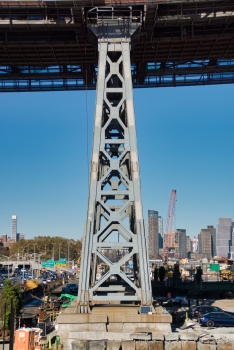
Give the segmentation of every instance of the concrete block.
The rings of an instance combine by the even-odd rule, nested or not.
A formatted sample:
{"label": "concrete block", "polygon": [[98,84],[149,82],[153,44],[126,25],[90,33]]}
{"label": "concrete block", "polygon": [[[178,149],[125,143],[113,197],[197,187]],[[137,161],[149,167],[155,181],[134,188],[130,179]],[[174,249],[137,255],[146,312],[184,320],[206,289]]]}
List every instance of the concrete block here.
{"label": "concrete block", "polygon": [[156,314],[164,314],[162,313],[166,311],[164,311],[165,309],[161,306],[159,306],[155,308]]}
{"label": "concrete block", "polygon": [[199,341],[198,343],[197,341],[197,350],[216,350],[217,348],[218,347],[214,344],[209,344],[203,343]]}
{"label": "concrete block", "polygon": [[197,348],[197,342],[195,341],[183,340],[182,342],[181,340],[182,347],[181,345],[181,350],[196,350]]}
{"label": "concrete block", "polygon": [[135,350],[135,341],[123,341],[121,342],[122,350]]}
{"label": "concrete block", "polygon": [[172,323],[172,316],[168,313],[166,314],[147,314],[129,315],[123,315],[122,318],[122,322],[127,323],[135,323],[133,322],[142,323]]}
{"label": "concrete block", "polygon": [[88,348],[88,341],[83,341],[77,340],[79,341],[75,341],[71,343],[71,346],[72,350],[87,350]]}
{"label": "concrete block", "polygon": [[167,341],[178,341],[179,339],[179,334],[177,333],[168,333],[170,334],[166,333],[168,334],[164,334],[166,342]]}
{"label": "concrete block", "polygon": [[124,330],[123,328],[124,324],[120,322],[121,323],[111,323],[107,324],[107,331],[110,332],[123,332]]}
{"label": "concrete block", "polygon": [[148,350],[148,341],[136,341],[136,350]]}
{"label": "concrete block", "polygon": [[86,323],[82,324],[78,323],[76,324],[59,324],[58,326],[58,330],[59,334],[66,332],[76,332],[74,331],[81,332],[106,332],[106,323]]}
{"label": "concrete block", "polygon": [[162,333],[156,332],[152,332],[152,340],[157,340],[164,341],[164,334]]}
{"label": "concrete block", "polygon": [[198,336],[197,333],[193,332],[183,332],[185,333],[181,333],[180,332],[179,337],[181,340],[196,341],[198,340]]}
{"label": "concrete block", "polygon": [[106,350],[106,341],[104,340],[97,341],[95,340],[93,341],[89,341],[89,350]]}
{"label": "concrete block", "polygon": [[118,350],[120,349],[121,343],[120,341],[107,341],[107,350]]}
{"label": "concrete block", "polygon": [[103,315],[84,314],[62,314],[57,317],[57,323],[60,324],[72,324],[81,323],[79,324],[88,323],[107,323],[107,316]]}
{"label": "concrete block", "polygon": [[[121,341],[130,340],[130,333],[124,333],[104,332],[81,332],[75,331],[73,332],[69,332],[67,339],[68,339],[68,343],[71,342],[73,342],[75,340],[102,340],[104,339],[114,341]],[[70,344],[67,345],[70,346]]]}
{"label": "concrete block", "polygon": [[217,350],[234,350],[234,343],[232,342],[226,341],[224,342],[218,342],[217,346]]}
{"label": "concrete block", "polygon": [[148,344],[148,350],[163,350],[163,341],[149,341]]}
{"label": "concrete block", "polygon": [[165,341],[165,350],[181,350],[181,342],[179,341]]}
{"label": "concrete block", "polygon": [[151,332],[166,333],[164,332],[170,333],[171,331],[171,324],[169,323],[157,323],[159,322],[153,323],[154,322],[147,323],[143,322],[137,323],[130,323],[126,322],[128,323],[123,323],[123,332],[127,332],[132,333],[137,332],[137,329],[142,328],[140,329],[147,328],[148,333],[149,332]]}
{"label": "concrete block", "polygon": [[148,340],[152,340],[152,334],[150,333],[151,334],[145,333],[134,333],[130,334],[131,339],[136,340],[142,340],[146,341]]}

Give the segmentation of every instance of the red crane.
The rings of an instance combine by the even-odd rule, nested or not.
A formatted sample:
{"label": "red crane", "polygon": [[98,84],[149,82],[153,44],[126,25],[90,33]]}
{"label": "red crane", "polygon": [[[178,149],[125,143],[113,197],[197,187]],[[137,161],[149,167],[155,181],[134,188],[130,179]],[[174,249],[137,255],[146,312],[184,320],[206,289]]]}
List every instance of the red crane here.
{"label": "red crane", "polygon": [[172,245],[172,233],[171,235],[172,229],[174,216],[176,197],[176,190],[172,190],[170,199],[168,212],[166,229],[165,233],[163,251],[163,259],[168,258],[169,253],[169,249]]}

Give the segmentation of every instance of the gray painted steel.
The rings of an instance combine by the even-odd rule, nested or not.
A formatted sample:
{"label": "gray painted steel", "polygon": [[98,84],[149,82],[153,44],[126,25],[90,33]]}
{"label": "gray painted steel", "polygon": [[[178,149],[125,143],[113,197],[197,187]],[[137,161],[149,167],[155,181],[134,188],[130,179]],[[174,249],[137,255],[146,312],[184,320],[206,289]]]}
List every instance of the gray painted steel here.
{"label": "gray painted steel", "polygon": [[[147,244],[143,219],[138,156],[133,97],[130,57],[130,37],[116,39],[116,35],[112,40],[111,35],[109,39],[99,37],[99,65],[97,86],[95,116],[90,181],[90,185],[87,218],[84,230],[77,312],[84,313],[90,312],[90,301],[137,301],[142,305],[151,305],[152,299],[150,276],[146,244]],[[133,282],[120,268],[130,257],[133,261],[134,278]],[[118,261],[111,261],[105,253],[110,249],[125,250],[126,254]],[[97,259],[108,265],[109,269],[100,280],[96,282]],[[113,275],[117,276],[117,281],[114,285],[106,281]],[[116,241],[109,242],[109,236],[115,234]],[[121,237],[121,241],[117,242],[117,236]]]}

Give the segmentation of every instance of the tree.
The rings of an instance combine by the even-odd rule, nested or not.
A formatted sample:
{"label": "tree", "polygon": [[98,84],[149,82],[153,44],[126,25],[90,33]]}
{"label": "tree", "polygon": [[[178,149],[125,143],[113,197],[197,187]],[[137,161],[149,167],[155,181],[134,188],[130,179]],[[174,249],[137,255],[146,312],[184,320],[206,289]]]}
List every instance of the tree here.
{"label": "tree", "polygon": [[6,305],[6,312],[5,325],[5,329],[9,329],[10,327],[11,303],[11,300],[13,300],[13,306],[15,307],[16,313],[16,317],[19,317],[21,308],[23,307],[23,301],[22,294],[20,290],[20,286],[19,285],[15,285],[13,286],[10,280],[7,280],[4,288],[2,291],[0,299],[0,304],[1,306],[0,311],[0,315],[1,319],[4,319],[4,313],[5,303]]}
{"label": "tree", "polygon": [[154,280],[157,281],[158,280],[159,272],[157,265],[154,270]]}
{"label": "tree", "polygon": [[161,282],[163,281],[166,273],[166,268],[165,270],[164,266],[160,266],[159,271],[159,278]]}
{"label": "tree", "polygon": [[49,260],[53,255],[53,243],[55,243],[54,248],[54,259],[59,261],[59,249],[60,251],[60,258],[64,258],[68,259],[68,242],[69,244],[69,260],[73,260],[77,261],[77,260],[81,254],[82,244],[79,240],[75,241],[74,239],[69,239],[61,237],[39,236],[32,239],[24,240],[20,240],[12,245],[10,251],[10,255],[17,254],[19,253],[19,256],[26,255],[28,251],[30,255],[34,253],[34,243],[35,245],[35,254],[41,254],[41,260]]}

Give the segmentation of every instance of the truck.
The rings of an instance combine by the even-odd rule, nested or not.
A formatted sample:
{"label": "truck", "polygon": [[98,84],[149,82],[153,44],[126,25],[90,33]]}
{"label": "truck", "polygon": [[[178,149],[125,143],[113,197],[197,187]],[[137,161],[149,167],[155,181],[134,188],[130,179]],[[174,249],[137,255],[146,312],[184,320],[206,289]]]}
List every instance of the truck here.
{"label": "truck", "polygon": [[227,267],[227,268],[220,271],[220,277],[225,280],[233,280],[234,278],[234,266],[232,265],[230,266]]}

